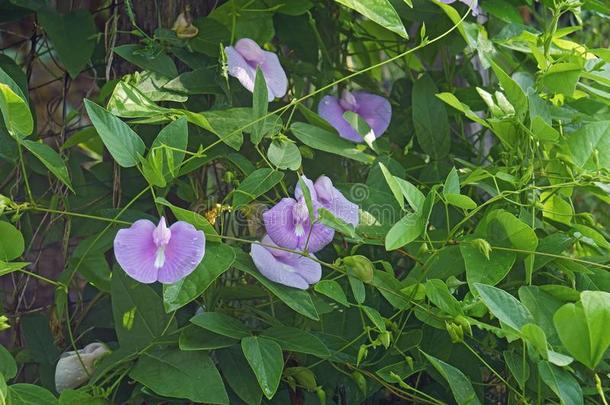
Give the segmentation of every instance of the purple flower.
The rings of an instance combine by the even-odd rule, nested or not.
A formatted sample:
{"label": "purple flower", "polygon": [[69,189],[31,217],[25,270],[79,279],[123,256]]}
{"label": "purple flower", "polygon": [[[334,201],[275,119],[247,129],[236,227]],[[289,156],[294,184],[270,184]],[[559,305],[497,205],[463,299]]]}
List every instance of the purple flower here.
{"label": "purple flower", "polygon": [[225,47],[225,52],[227,56],[228,72],[230,75],[236,77],[245,88],[251,92],[254,92],[254,87],[257,67],[260,67],[267,85],[268,96],[268,100],[272,102],[275,97],[281,98],[287,93],[288,80],[276,54],[264,50],[253,40],[246,38],[242,38],[236,42],[234,46]]}
{"label": "purple flower", "polygon": [[[312,227],[306,202],[300,186],[298,184],[295,190],[295,198],[284,198],[277,204],[263,214],[263,220],[270,239],[279,246],[291,249],[303,250],[306,246],[309,252],[317,252],[331,242],[334,236],[334,230],[320,223],[314,223]],[[334,187],[331,180],[325,176],[318,178],[315,183],[303,175],[302,179],[309,189],[314,211],[314,220],[318,218],[318,208],[325,208],[338,218],[355,226],[358,224],[358,206],[345,198],[341,192]]]}
{"label": "purple flower", "polygon": [[[277,204],[263,214],[263,221],[268,234],[271,240],[279,246],[292,249],[304,250],[306,247],[308,251],[315,252],[320,250],[331,242],[334,236],[334,230],[320,223],[311,224],[309,213],[304,197],[302,196],[297,200],[290,198],[284,198]],[[313,218],[317,218],[317,211],[320,205],[312,195],[313,208],[315,212]]]}
{"label": "purple flower", "polygon": [[[336,217],[356,227],[359,222],[359,209],[358,205],[351,202],[337,189],[333,185],[331,180],[326,176],[321,176],[313,183],[303,175],[303,180],[310,190],[311,195],[315,193],[318,202]],[[302,195],[301,187],[297,185],[295,192],[295,197],[299,199]]]}
{"label": "purple flower", "polygon": [[[296,253],[289,252],[271,247],[258,244],[251,245],[251,256],[258,270],[267,278],[272,281],[291,287],[302,289],[307,289],[309,285],[317,283],[321,277],[321,265],[317,262],[309,258]],[[262,244],[273,246],[277,246],[268,235],[262,239]]]}
{"label": "purple flower", "polygon": [[[469,7],[471,7],[473,16],[478,16],[481,12],[481,10],[478,5],[478,0],[458,0]],[[457,0],[439,0],[443,3],[447,4],[451,4],[455,2]]]}
{"label": "purple flower", "polygon": [[[318,106],[318,114],[335,128],[341,137],[354,142],[372,141],[382,135],[388,128],[392,116],[391,106],[387,99],[380,96],[360,91],[352,92],[345,90],[342,95],[341,100],[334,96],[327,96],[323,97]],[[372,131],[362,137],[358,132],[343,116],[348,110],[357,114],[367,123]]]}
{"label": "purple flower", "polygon": [[176,222],[168,228],[164,216],[156,227],[150,220],[138,220],[129,228],[119,230],[114,241],[114,253],[119,264],[130,277],[142,283],[152,283],[156,281],[166,284],[171,284],[189,275],[202,260],[205,252],[205,236],[203,232],[195,229],[191,224],[181,221]]}

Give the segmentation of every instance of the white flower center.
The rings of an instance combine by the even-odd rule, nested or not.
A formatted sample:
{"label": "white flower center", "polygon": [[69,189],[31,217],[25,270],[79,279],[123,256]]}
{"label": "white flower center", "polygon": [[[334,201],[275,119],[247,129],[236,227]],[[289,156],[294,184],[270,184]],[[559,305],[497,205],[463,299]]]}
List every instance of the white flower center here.
{"label": "white flower center", "polygon": [[171,230],[166,226],[166,222],[164,217],[162,217],[158,225],[153,232],[153,241],[157,247],[155,255],[154,267],[158,269],[164,266],[165,260],[165,250],[171,238]]}

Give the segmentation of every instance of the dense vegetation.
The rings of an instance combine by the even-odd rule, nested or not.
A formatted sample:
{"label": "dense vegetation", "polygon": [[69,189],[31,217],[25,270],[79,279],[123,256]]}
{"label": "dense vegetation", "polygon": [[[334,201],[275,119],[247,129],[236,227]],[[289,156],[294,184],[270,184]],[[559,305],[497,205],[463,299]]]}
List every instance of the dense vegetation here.
{"label": "dense vegetation", "polygon": [[481,404],[606,403],[610,384],[610,49],[610,6],[605,0],[371,0],[88,1],[0,0],[0,404],[163,404],[167,403],[252,404]]}

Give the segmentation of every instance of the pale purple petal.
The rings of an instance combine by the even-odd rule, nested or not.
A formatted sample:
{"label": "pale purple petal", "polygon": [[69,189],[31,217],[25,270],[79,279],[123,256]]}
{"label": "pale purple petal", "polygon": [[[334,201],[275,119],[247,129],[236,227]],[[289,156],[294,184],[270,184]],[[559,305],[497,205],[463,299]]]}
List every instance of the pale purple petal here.
{"label": "pale purple petal", "polygon": [[388,100],[383,97],[373,94],[358,91],[352,93],[356,101],[358,106],[355,112],[361,116],[373,131],[376,139],[383,134],[387,129],[390,123],[392,113],[391,106]]}
{"label": "pale purple petal", "polygon": [[267,232],[270,238],[279,246],[291,249],[296,249],[299,245],[300,239],[295,232],[293,213],[293,209],[297,201],[291,198],[284,198],[270,209],[263,214],[263,221]]}
{"label": "pale purple petal", "polygon": [[301,248],[302,250],[307,244],[307,250],[314,253],[322,249],[327,245],[333,241],[334,235],[334,229],[320,223],[315,223],[308,241],[306,236],[305,238],[305,242]]}
{"label": "pale purple petal", "polygon": [[[311,199],[312,201],[316,201],[318,199],[315,187],[314,188],[314,183],[308,178],[304,175],[302,175],[301,180],[305,183],[308,188],[310,192]],[[301,183],[297,182],[295,189],[294,195],[297,200],[304,197],[301,187]]]}
{"label": "pale purple petal", "polygon": [[354,142],[360,143],[364,141],[362,137],[343,116],[345,111],[339,102],[339,98],[329,95],[324,97],[323,97],[318,106],[318,114],[332,126],[336,129],[341,137]]}
{"label": "pale purple petal", "polygon": [[257,67],[260,67],[266,82],[268,95],[268,101],[272,101],[276,97],[281,98],[286,94],[288,85],[288,80],[285,72],[280,63],[276,54],[264,50],[254,41],[248,38],[242,38],[236,42],[235,47],[226,47],[228,71],[230,75],[236,77],[245,88],[251,92],[254,91],[256,73]]}
{"label": "pale purple petal", "polygon": [[153,233],[156,227],[150,220],[137,220],[131,227],[119,230],[114,241],[114,253],[118,263],[121,267],[129,276],[138,281],[144,283],[154,283],[157,279],[157,270],[154,266],[156,250],[156,246],[153,240]]}
{"label": "pale purple petal", "polygon": [[351,202],[337,189],[333,185],[331,180],[326,176],[320,176],[316,181],[314,186],[317,192],[318,200],[324,208],[328,209],[334,216],[356,227],[359,222],[359,209],[358,205]]}
{"label": "pale purple petal", "polygon": [[285,96],[288,86],[288,80],[285,72],[280,63],[277,55],[271,52],[263,51],[265,54],[265,62],[260,67],[262,72],[263,72],[268,89],[268,93],[269,101],[273,101],[274,97],[281,98]]}
{"label": "pale purple petal", "polygon": [[[321,267],[319,263],[306,257],[294,253],[286,252],[257,244],[253,244],[251,248],[251,256],[258,270],[267,278],[272,281],[291,287],[302,289],[307,289],[309,285],[318,282],[321,277]],[[270,238],[266,236],[261,243],[267,245],[274,245]]]}
{"label": "pale purple petal", "polygon": [[169,228],[171,232],[171,237],[165,251],[165,260],[164,264],[158,271],[158,281],[165,284],[171,284],[189,275],[199,264],[202,260],[205,252],[205,236],[203,232],[195,229],[193,225],[183,221],[178,221]]}
{"label": "pale purple petal", "polygon": [[230,46],[225,48],[225,52],[227,56],[228,73],[232,76],[237,78],[239,81],[248,91],[253,92],[256,72],[256,67],[251,66],[235,48]]}

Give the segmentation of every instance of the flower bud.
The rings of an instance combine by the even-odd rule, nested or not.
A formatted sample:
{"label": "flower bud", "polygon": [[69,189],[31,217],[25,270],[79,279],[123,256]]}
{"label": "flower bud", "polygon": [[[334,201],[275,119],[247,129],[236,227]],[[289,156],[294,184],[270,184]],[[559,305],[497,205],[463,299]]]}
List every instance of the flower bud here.
{"label": "flower bud", "polygon": [[480,252],[489,260],[490,258],[490,254],[492,250],[491,245],[484,239],[478,238],[480,239],[474,239],[472,242],[473,246],[477,247]]}
{"label": "flower bud", "polygon": [[347,274],[359,279],[365,283],[369,283],[373,280],[374,274],[375,269],[373,264],[367,257],[360,255],[356,255],[352,256],[344,257],[343,262],[344,267],[346,270]]}
{"label": "flower bud", "polygon": [[55,381],[56,389],[59,393],[64,390],[77,388],[87,382],[94,369],[95,362],[105,355],[111,352],[103,343],[92,343],[77,351],[79,355],[74,351],[66,352],[62,354],[57,364],[55,374]]}
{"label": "flower bud", "polygon": [[0,316],[0,331],[6,330],[6,329],[10,328],[10,325],[8,321],[8,317],[4,315]]}

